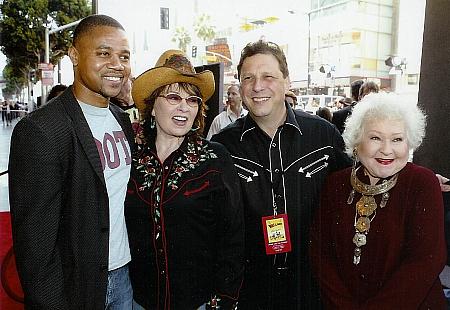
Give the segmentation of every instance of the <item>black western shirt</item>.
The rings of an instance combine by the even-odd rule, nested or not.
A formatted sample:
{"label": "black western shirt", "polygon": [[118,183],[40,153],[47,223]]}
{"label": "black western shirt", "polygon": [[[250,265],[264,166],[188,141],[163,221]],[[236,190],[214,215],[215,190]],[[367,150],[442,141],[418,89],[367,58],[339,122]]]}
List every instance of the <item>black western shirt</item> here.
{"label": "black western shirt", "polygon": [[215,295],[221,299],[221,305],[234,303],[238,296],[243,274],[244,232],[243,217],[240,198],[239,182],[229,154],[222,145],[202,139],[185,139],[178,150],[174,151],[163,163],[158,159],[155,143],[155,137],[151,136],[148,143],[137,143],[137,151],[133,156],[133,166],[125,206],[125,217],[127,224],[132,260],[129,266],[135,300],[146,309],[196,309]]}
{"label": "black western shirt", "polygon": [[[243,201],[245,217],[246,253],[246,271],[241,296],[240,307],[244,309],[283,309],[281,305],[286,303],[288,309],[315,309],[319,303],[317,292],[313,284],[308,258],[308,231],[314,212],[318,206],[321,187],[329,173],[350,166],[350,160],[343,150],[344,144],[341,136],[334,126],[321,118],[299,111],[293,110],[286,104],[287,112],[286,121],[279,127],[273,139],[260,129],[250,115],[238,120],[213,137],[212,140],[222,143],[230,152],[239,177],[243,193]],[[274,215],[274,209],[279,213],[288,214],[292,248],[289,254],[266,255],[261,217]],[[284,287],[278,287],[275,278],[281,269],[289,275],[281,281]],[[280,296],[278,290],[284,290]]]}

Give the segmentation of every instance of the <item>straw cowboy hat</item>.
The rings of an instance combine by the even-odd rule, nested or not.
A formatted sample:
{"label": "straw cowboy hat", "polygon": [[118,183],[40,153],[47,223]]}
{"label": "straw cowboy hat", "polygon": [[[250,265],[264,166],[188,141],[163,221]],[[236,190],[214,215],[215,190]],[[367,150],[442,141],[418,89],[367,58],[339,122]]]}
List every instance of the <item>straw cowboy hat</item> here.
{"label": "straw cowboy hat", "polygon": [[214,76],[212,72],[207,70],[197,74],[191,63],[182,51],[178,50],[166,50],[159,58],[154,68],[149,69],[137,77],[133,83],[132,90],[132,97],[137,108],[142,111],[145,109],[145,99],[149,97],[154,91],[160,87],[171,84],[185,82],[197,86],[200,90],[202,99],[205,102],[213,95],[215,88]]}
{"label": "straw cowboy hat", "polygon": [[339,102],[340,103],[346,106],[348,106],[352,104],[352,99],[347,97],[340,99]]}
{"label": "straw cowboy hat", "polygon": [[289,90],[287,92],[286,90],[285,96],[288,96],[294,99],[295,100],[297,100],[297,98],[294,92]]}

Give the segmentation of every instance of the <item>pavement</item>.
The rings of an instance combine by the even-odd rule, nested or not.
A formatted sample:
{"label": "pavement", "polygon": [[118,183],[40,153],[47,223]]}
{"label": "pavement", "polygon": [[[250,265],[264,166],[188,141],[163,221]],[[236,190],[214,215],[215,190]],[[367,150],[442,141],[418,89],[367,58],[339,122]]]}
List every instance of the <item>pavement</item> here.
{"label": "pavement", "polygon": [[8,175],[6,174],[1,175],[5,171],[8,169],[8,164],[10,144],[12,131],[15,125],[18,121],[18,119],[14,119],[11,126],[6,126],[6,123],[1,123],[0,126],[0,186],[0,212],[9,211],[8,181]]}

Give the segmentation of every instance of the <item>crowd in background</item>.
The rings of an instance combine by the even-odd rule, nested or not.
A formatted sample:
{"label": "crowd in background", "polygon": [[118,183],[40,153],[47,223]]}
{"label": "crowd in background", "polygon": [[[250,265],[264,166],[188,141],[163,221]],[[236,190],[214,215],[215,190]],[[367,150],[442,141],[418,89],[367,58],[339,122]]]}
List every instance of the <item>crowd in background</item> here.
{"label": "crowd in background", "polygon": [[25,114],[27,109],[27,105],[23,103],[17,101],[15,102],[9,99],[5,99],[1,104],[1,114],[3,126],[10,126],[14,120],[21,117]]}

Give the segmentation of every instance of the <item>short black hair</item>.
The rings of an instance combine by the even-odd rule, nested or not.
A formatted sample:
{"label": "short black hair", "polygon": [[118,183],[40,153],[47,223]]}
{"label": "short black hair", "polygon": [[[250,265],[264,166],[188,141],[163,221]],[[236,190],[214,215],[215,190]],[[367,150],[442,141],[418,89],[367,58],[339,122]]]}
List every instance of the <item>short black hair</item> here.
{"label": "short black hair", "polygon": [[119,22],[113,18],[106,15],[98,15],[91,15],[82,19],[75,29],[73,35],[73,45],[75,46],[80,37],[90,32],[93,28],[101,26],[107,26],[124,30],[123,26]]}
{"label": "short black hair", "polygon": [[62,84],[55,84],[51,89],[47,97],[47,101],[48,101],[56,97],[61,93],[68,88],[66,85]]}
{"label": "short black hair", "polygon": [[320,108],[316,111],[316,115],[317,115],[326,120],[330,122],[332,122],[332,114],[330,110],[326,107],[318,107]]}
{"label": "short black hair", "polygon": [[351,90],[352,98],[354,101],[358,101],[359,96],[359,92],[360,88],[364,82],[363,80],[357,80],[351,83]]}

